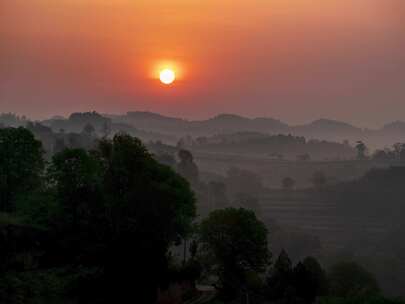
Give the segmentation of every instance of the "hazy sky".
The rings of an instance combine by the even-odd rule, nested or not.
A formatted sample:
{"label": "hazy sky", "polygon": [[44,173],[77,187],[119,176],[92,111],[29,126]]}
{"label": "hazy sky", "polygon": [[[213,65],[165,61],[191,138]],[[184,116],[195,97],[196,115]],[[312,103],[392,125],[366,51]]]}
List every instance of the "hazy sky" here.
{"label": "hazy sky", "polygon": [[[322,117],[339,119],[365,126],[377,126],[387,121],[405,120],[405,1],[399,0],[0,0],[0,111],[12,111],[37,117],[89,110],[118,113],[130,110],[147,110],[191,118],[204,118],[219,113],[226,112],[255,116],[269,116],[295,123],[303,122]],[[181,78],[172,87],[165,87],[150,75],[159,63],[167,60],[173,62],[182,73]]]}

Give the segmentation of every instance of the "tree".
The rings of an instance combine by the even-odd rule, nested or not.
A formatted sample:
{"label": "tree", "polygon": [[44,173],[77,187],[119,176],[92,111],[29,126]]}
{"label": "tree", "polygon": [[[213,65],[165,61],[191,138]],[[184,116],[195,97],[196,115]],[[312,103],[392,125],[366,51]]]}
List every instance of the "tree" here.
{"label": "tree", "polygon": [[367,150],[367,146],[361,141],[357,141],[355,148],[357,149],[357,159],[359,160],[363,160],[367,158],[367,154],[366,156]]}
{"label": "tree", "polygon": [[[191,229],[192,221],[195,215],[195,199],[187,181],[167,166],[159,164],[147,150],[140,140],[124,134],[118,134],[111,140],[102,139],[98,152],[106,170],[103,185],[107,207],[108,225],[111,229],[111,236],[114,241],[108,245],[107,264],[105,268],[110,284],[115,292],[119,291],[121,298],[134,297],[142,303],[148,303],[155,300],[157,286],[162,283],[163,278],[167,275],[167,250],[172,243],[186,237]],[[138,285],[135,294],[133,288]],[[111,294],[115,299],[117,295]]]}
{"label": "tree", "polygon": [[64,257],[62,261],[54,261],[57,265],[78,264],[89,269],[96,269],[97,276],[88,281],[98,286],[97,291],[91,293],[91,288],[82,288],[88,298],[101,298],[108,302],[124,302],[131,298],[144,303],[154,303],[159,285],[166,283],[169,278],[167,250],[171,244],[186,236],[191,229],[192,221],[195,215],[195,205],[194,196],[187,181],[166,166],[158,163],[139,140],[128,135],[118,133],[112,140],[102,139],[97,150],[89,152],[80,149],[66,150],[54,157],[49,172],[49,178],[59,206],[58,216],[53,220],[54,242],[58,248],[49,256]]}
{"label": "tree", "polygon": [[27,195],[37,187],[39,186],[40,178],[44,168],[43,151],[41,142],[35,139],[33,134],[25,128],[20,127],[18,128],[8,128],[0,129],[0,211],[15,211],[16,205],[16,201],[20,195]]}
{"label": "tree", "polygon": [[264,224],[256,218],[254,212],[243,209],[228,208],[211,212],[209,216],[203,220],[200,226],[200,236],[201,242],[207,253],[214,257],[214,262],[217,266],[217,274],[219,277],[220,293],[224,298],[231,299],[240,295],[241,289],[246,289],[246,274],[249,272],[262,272],[266,269],[270,256],[267,244],[267,230]]}
{"label": "tree", "polygon": [[93,207],[102,207],[101,197],[102,177],[103,171],[101,162],[87,151],[80,149],[65,149],[53,157],[51,165],[48,171],[48,177],[50,181],[54,186],[56,197],[59,204],[61,218],[60,220],[68,222],[74,227],[78,226],[80,221],[85,220],[85,218],[95,216]]}
{"label": "tree", "polygon": [[341,262],[332,266],[329,274],[330,290],[332,295],[338,297],[352,298],[353,297],[376,295],[379,293],[379,289],[378,284],[374,276],[361,266],[354,262]]}
{"label": "tree", "polygon": [[286,251],[282,250],[275,263],[268,275],[267,280],[266,296],[269,300],[274,301],[287,300],[295,297],[295,292],[293,272],[292,263]]}
{"label": "tree", "polygon": [[177,167],[177,170],[179,174],[185,178],[193,185],[194,185],[198,182],[199,178],[199,172],[198,168],[194,162],[193,157],[193,155],[187,150],[181,150],[178,152],[178,156],[180,160],[180,161]]}
{"label": "tree", "polygon": [[294,269],[294,278],[296,291],[299,298],[303,299],[306,304],[314,303],[317,297],[322,296],[327,294],[328,288],[328,283],[327,276],[325,272],[319,263],[315,258],[311,257],[307,257],[301,262],[296,265]]}
{"label": "tree", "polygon": [[295,186],[295,180],[289,177],[287,177],[282,180],[282,186],[284,190],[289,191],[293,190]]}

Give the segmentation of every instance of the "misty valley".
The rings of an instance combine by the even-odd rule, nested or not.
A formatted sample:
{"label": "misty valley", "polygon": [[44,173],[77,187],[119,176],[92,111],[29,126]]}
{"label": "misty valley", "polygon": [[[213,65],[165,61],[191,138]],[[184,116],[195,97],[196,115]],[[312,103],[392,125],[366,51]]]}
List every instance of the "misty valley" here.
{"label": "misty valley", "polygon": [[0,304],[405,304],[405,0],[0,0]]}
{"label": "misty valley", "polygon": [[405,123],[396,122],[379,129],[361,129],[339,121],[319,120],[307,125],[292,126],[271,118],[252,119],[225,113],[208,120],[195,121],[179,119],[148,112],[130,112],[124,115],[100,114],[96,112],[76,112],[67,117],[57,116],[37,121],[10,113],[0,114],[0,303],[196,303],[303,303],[401,303],[405,293],[404,199],[405,191]]}

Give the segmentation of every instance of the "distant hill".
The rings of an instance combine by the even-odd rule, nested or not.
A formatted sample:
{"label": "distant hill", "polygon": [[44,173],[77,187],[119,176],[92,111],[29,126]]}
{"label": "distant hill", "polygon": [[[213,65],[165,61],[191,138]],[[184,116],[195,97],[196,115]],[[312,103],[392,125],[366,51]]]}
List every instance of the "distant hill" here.
{"label": "distant hill", "polygon": [[[250,118],[232,114],[221,114],[205,120],[188,120],[180,118],[165,116],[154,112],[133,111],[121,115],[103,114],[101,115],[95,112],[79,113],[74,113],[67,118],[55,117],[41,122],[49,126],[55,131],[62,129],[79,133],[87,123],[92,124],[98,133],[107,124],[111,124],[111,128],[115,131],[125,131],[134,135],[138,135],[144,139],[151,140],[159,140],[173,144],[181,138],[187,136],[196,137],[238,133],[243,132],[255,132],[270,135],[276,135],[281,134],[286,135],[303,136],[307,139],[315,139],[339,142],[348,141],[352,144],[360,140],[364,141],[371,150],[388,146],[398,142],[405,142],[405,121],[399,121],[388,123],[380,129],[363,129],[345,122],[328,119],[319,119],[306,124],[296,125],[291,125],[276,119],[269,117]],[[7,125],[25,125],[27,118],[7,113],[0,116],[0,124]]]}
{"label": "distant hill", "polygon": [[[95,112],[85,112],[83,113],[72,113],[68,118],[58,117],[54,117],[50,119],[42,121],[41,123],[51,128],[55,132],[59,132],[62,130],[65,132],[72,132],[81,133],[86,125],[89,124],[93,126],[96,134],[100,136],[104,136],[106,132],[112,134],[119,132],[124,132],[137,137],[146,142],[151,141],[162,141],[173,144],[177,143],[177,137],[171,135],[166,133],[162,134],[158,132],[153,132],[148,126],[150,120],[149,115],[145,122],[144,128],[138,128],[129,122],[122,121],[119,119],[111,119],[115,116],[106,115],[102,115]],[[134,115],[137,117],[141,117],[143,115]],[[137,118],[135,121],[139,122],[141,120]],[[159,116],[158,114],[154,114],[152,115]],[[158,119],[160,122],[161,118]]]}
{"label": "distant hill", "polygon": [[173,118],[150,112],[129,112],[124,115],[105,115],[114,121],[126,123],[131,125],[137,128],[157,132],[175,134],[179,136],[190,135],[209,135],[241,131],[275,132],[285,132],[289,126],[275,119],[267,118],[258,118],[252,119],[236,115],[228,114],[221,114],[207,120],[197,121],[190,121],[178,118]]}
{"label": "distant hill", "polygon": [[128,112],[127,114],[119,115],[106,115],[114,121],[126,123],[136,128],[164,134],[169,134],[180,137],[189,135],[194,137],[203,136],[209,136],[221,134],[228,134],[240,132],[257,132],[274,135],[279,134],[303,136],[309,139],[316,139],[342,142],[346,140],[353,143],[359,140],[363,141],[373,149],[391,145],[396,142],[405,142],[405,122],[399,121],[387,124],[382,129],[363,129],[345,122],[328,119],[319,119],[307,124],[297,125],[290,125],[279,120],[269,117],[248,118],[239,115],[229,114],[220,114],[212,118],[205,120],[188,120],[177,118],[169,117],[150,112]]}
{"label": "distant hill", "polygon": [[361,139],[364,135],[364,130],[357,127],[351,125],[347,123],[334,120],[324,119],[320,119],[312,122],[306,125],[294,126],[290,128],[292,133],[296,135],[304,136],[308,138],[328,139],[338,139],[357,140]]}

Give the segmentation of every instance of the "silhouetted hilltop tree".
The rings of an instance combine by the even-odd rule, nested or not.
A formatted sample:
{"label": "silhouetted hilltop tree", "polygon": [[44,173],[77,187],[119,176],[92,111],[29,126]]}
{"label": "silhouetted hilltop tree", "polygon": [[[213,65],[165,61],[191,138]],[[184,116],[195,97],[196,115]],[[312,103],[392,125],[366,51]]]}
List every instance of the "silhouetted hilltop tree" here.
{"label": "silhouetted hilltop tree", "polygon": [[43,153],[41,142],[35,139],[32,133],[24,128],[21,127],[17,128],[10,128],[0,129],[0,211],[14,211],[16,206],[16,201],[18,197],[27,195],[37,187],[41,182],[40,177],[44,168]]}

